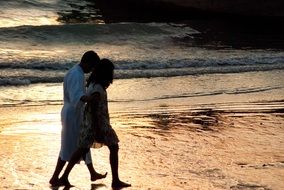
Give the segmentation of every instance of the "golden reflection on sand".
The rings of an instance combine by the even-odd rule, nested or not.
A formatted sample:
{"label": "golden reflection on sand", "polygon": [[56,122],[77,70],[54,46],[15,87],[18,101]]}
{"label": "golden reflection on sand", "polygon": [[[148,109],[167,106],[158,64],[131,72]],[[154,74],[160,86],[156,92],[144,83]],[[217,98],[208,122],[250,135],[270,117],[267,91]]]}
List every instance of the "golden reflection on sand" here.
{"label": "golden reflection on sand", "polygon": [[54,107],[59,110],[61,106],[49,106],[48,109],[40,106],[28,106],[24,108],[15,107],[5,108],[0,109],[1,113],[0,120],[1,125],[0,128],[0,133],[4,135],[10,135],[30,133],[49,134],[60,133],[61,130],[60,115],[58,111],[54,111]]}
{"label": "golden reflection on sand", "polygon": [[[155,111],[111,112],[111,122],[120,139],[120,169],[120,178],[132,184],[129,190],[164,189],[175,189],[179,190],[188,189],[222,190],[229,189],[237,190],[242,189],[267,189],[282,190],[284,186],[283,180],[284,172],[283,110],[283,106],[278,108],[262,109],[231,110],[227,109],[210,109],[180,110],[169,107],[165,110]],[[0,116],[0,166],[0,189],[49,189],[48,181],[55,166],[60,147],[60,105],[56,106],[44,106],[4,108],[0,108],[5,117]],[[94,189],[111,190],[111,170],[109,164],[109,150],[105,147],[100,149],[93,149],[92,154],[94,166],[98,172],[108,172],[108,177],[92,184],[87,168],[83,163],[76,166],[70,175],[70,182],[78,189]]]}

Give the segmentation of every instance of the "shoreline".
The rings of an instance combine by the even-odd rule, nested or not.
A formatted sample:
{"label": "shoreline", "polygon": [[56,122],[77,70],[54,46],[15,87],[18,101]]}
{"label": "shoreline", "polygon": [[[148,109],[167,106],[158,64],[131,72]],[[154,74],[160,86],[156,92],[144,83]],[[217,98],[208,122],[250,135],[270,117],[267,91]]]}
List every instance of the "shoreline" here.
{"label": "shoreline", "polygon": [[[122,179],[133,184],[128,190],[143,189],[231,189],[237,190],[246,188],[279,190],[284,188],[283,178],[284,174],[284,124],[283,101],[263,105],[238,105],[243,109],[230,109],[226,106],[220,109],[205,106],[193,109],[183,106],[179,107],[175,106],[162,107],[158,110],[154,107],[150,110],[122,110],[114,110],[110,107],[111,122],[120,139],[120,174]],[[0,189],[50,189],[48,181],[54,169],[60,145],[60,115],[61,105],[52,105],[50,106],[41,106],[0,108],[2,115],[0,119],[0,142],[1,146],[0,157],[0,163],[3,167],[0,171]],[[108,159],[107,147],[91,150],[95,168],[100,172],[109,171],[106,179],[91,184],[87,170],[83,163],[75,167],[70,176],[70,182],[80,189],[110,189],[111,175]]]}

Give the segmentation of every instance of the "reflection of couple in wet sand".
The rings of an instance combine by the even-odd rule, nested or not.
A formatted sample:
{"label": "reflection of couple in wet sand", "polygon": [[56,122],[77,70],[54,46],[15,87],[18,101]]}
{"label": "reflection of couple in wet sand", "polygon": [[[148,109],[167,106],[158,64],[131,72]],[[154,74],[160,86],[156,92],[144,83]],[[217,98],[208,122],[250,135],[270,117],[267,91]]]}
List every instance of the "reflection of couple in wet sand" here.
{"label": "reflection of couple in wet sand", "polygon": [[[112,175],[112,187],[117,188],[130,186],[130,184],[120,181],[118,173],[118,152],[119,148],[118,144],[119,140],[115,132],[111,126],[109,117],[107,99],[107,94],[106,90],[113,80],[114,65],[109,59],[100,59],[98,55],[93,51],[87,51],[82,57],[80,64],[76,65],[70,69],[64,78],[64,105],[61,112],[62,127],[61,140],[61,148],[55,170],[52,177],[49,182],[53,186],[71,186],[68,180],[68,176],[75,164],[79,162],[80,158],[84,160],[90,173],[91,181],[105,178],[108,173],[100,174],[96,172],[93,166],[90,152],[90,148],[97,148],[106,145],[110,151],[110,157],[109,157]],[[92,72],[87,82],[87,90],[85,90],[85,82],[84,73],[89,73]],[[69,162],[62,176],[59,179],[59,175],[67,161]]]}

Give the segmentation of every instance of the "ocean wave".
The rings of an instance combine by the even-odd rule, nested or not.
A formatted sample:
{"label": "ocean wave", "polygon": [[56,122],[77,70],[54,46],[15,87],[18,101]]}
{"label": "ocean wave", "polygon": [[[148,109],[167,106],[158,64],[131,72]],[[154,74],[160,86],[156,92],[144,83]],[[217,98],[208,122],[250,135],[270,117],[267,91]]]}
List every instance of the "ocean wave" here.
{"label": "ocean wave", "polygon": [[119,79],[128,78],[141,78],[162,77],[171,77],[178,76],[195,75],[214,74],[223,73],[221,74],[228,73],[237,73],[246,72],[261,71],[278,70],[282,70],[284,69],[284,65],[282,64],[275,64],[271,65],[246,65],[242,66],[238,65],[237,66],[215,67],[193,67],[177,68],[151,69],[123,70],[117,70],[115,73],[116,78],[121,78]]}
{"label": "ocean wave", "polygon": [[[280,70],[284,70],[284,64],[275,64],[271,65],[267,64],[268,65],[245,65],[241,66],[239,65],[235,66],[217,67],[208,67],[210,66],[202,67],[195,67],[173,68],[149,69],[116,69],[114,76],[117,79],[147,78],[164,77],[171,77],[191,75],[219,74],[234,73],[250,72],[261,71]],[[4,72],[0,72],[0,86],[7,86],[26,85],[40,83],[62,83],[65,72],[45,71],[36,72],[24,69],[19,69],[15,70],[13,69],[9,69]],[[238,93],[246,92],[245,90],[239,89]],[[235,93],[233,92],[226,92],[229,93]]]}
{"label": "ocean wave", "polygon": [[41,83],[59,83],[63,82],[63,77],[61,76],[49,77],[45,77],[35,76],[37,77],[32,76],[28,76],[24,78],[25,77],[20,76],[20,77],[16,78],[18,77],[6,78],[1,78],[0,76],[0,86],[14,86],[27,85]]}
{"label": "ocean wave", "polygon": [[[77,42],[88,44],[96,42],[109,42],[131,40],[135,39],[138,40],[149,40],[153,41],[154,39],[158,40],[166,36],[172,37],[198,33],[197,31],[189,27],[181,27],[179,31],[177,28],[169,24],[163,23],[117,23],[112,24],[79,24],[57,25],[28,26],[21,26],[6,28],[0,28],[0,41],[5,42],[11,42],[15,43],[18,42],[35,43],[49,44],[53,43],[58,44],[62,44],[79,43]],[[144,36],[147,36],[147,38],[140,38]]]}
{"label": "ocean wave", "polygon": [[236,89],[232,91],[227,91],[224,93],[229,94],[242,94],[253,93],[262,92],[269,91],[273,90],[282,89],[284,88],[284,86],[275,86],[271,87],[266,87],[248,88]]}
{"label": "ocean wave", "polygon": [[[212,73],[217,71],[215,70],[224,70],[224,72],[231,72],[227,70],[233,69],[232,73],[233,72],[237,72],[236,69],[240,67],[240,71],[246,71],[245,66],[249,71],[253,68],[262,70],[269,69],[280,68],[280,69],[284,67],[284,55],[278,53],[267,55],[269,52],[268,53],[249,55],[243,55],[241,54],[237,56],[228,58],[225,56],[213,57],[207,56],[209,57],[178,57],[175,59],[168,57],[159,57],[159,55],[154,55],[142,57],[142,59],[137,59],[137,56],[133,55],[123,59],[112,57],[110,59],[114,62],[116,69],[123,73],[130,71],[136,72],[136,70],[148,72],[148,70],[152,70],[156,72],[162,71],[166,71],[168,69],[180,69],[195,68],[199,68],[203,70],[213,69]],[[9,60],[0,58],[0,69],[26,69],[44,71],[60,71],[65,72],[69,69],[74,65],[78,63],[78,60],[70,60],[70,58],[59,58],[57,59],[52,57],[42,58],[41,57],[37,58],[36,57],[31,59],[21,59],[17,60],[17,58]]]}
{"label": "ocean wave", "polygon": [[185,25],[161,23],[115,23],[113,24],[81,24],[59,25],[31,26],[24,26],[5,28],[0,28],[0,71],[0,86],[9,85],[27,85],[37,83],[57,83],[62,82],[64,75],[71,67],[79,62],[83,52],[90,49],[94,49],[102,58],[105,57],[113,61],[115,65],[115,77],[119,79],[137,78],[168,77],[190,75],[197,75],[221,73],[235,73],[255,71],[266,71],[278,69],[284,70],[284,55],[282,51],[270,50],[265,49],[261,50],[217,49],[208,49],[200,47],[187,46],[181,45],[175,41],[176,38],[180,39],[184,36],[190,36],[198,32]]}
{"label": "ocean wave", "polygon": [[72,67],[72,66],[77,63],[74,61],[63,62],[59,60],[58,61],[46,60],[30,60],[15,62],[13,59],[13,62],[0,62],[0,69],[28,69],[45,71],[48,70],[62,71],[66,71]]}
{"label": "ocean wave", "polygon": [[0,104],[2,108],[3,107],[11,107],[28,106],[37,106],[54,105],[61,105],[63,104],[62,100],[40,100],[42,101],[34,100],[27,100],[15,101],[9,100],[9,103],[4,103]]}
{"label": "ocean wave", "polygon": [[284,86],[275,86],[273,87],[268,87],[248,88],[238,89],[231,91],[233,90],[220,90],[205,92],[186,93],[175,95],[165,95],[158,97],[151,98],[137,99],[133,99],[121,100],[123,99],[117,100],[110,100],[110,102],[141,102],[146,101],[144,102],[151,101],[160,100],[171,99],[190,98],[207,96],[210,97],[223,94],[228,94],[232,95],[256,93],[261,92],[269,91],[273,90],[282,89],[284,88]]}
{"label": "ocean wave", "polygon": [[11,78],[4,78],[6,79],[0,78],[0,86],[14,86],[23,85],[27,85],[31,84],[31,81],[27,79],[23,79]]}
{"label": "ocean wave", "polygon": [[[172,95],[162,95],[157,97],[138,99],[112,99],[110,98],[109,102],[112,103],[118,103],[137,102],[144,102],[160,100],[177,99],[185,98],[206,97],[206,96],[210,97],[225,94],[234,95],[255,93],[269,91],[273,90],[282,89],[284,88],[284,86],[271,86],[269,87],[245,88],[233,90],[219,90],[203,92],[187,93]],[[11,99],[7,99],[3,102],[6,102],[0,104],[3,107],[7,107],[28,106],[33,106],[54,105],[62,105],[62,100],[58,99],[59,100],[53,99],[43,100],[29,99],[17,100]]]}

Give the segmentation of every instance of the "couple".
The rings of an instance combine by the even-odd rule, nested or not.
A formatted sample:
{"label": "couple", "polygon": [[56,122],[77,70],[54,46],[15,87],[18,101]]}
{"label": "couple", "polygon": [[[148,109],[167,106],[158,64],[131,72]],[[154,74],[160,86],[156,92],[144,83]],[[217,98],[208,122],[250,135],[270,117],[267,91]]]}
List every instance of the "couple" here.
{"label": "couple", "polygon": [[[118,152],[119,148],[118,144],[119,140],[115,132],[112,128],[110,124],[107,101],[107,94],[106,90],[113,80],[114,65],[110,60],[106,59],[100,60],[99,56],[93,51],[88,51],[82,56],[80,64],[76,65],[68,71],[64,78],[63,89],[64,87],[64,105],[61,112],[62,129],[61,136],[61,148],[55,170],[52,177],[49,182],[53,186],[58,186],[62,185],[67,186],[71,186],[68,180],[68,176],[75,164],[79,162],[80,159],[84,159],[91,176],[91,181],[105,178],[108,173],[100,174],[96,172],[93,166],[90,152],[90,148],[100,147],[104,145],[108,146],[110,153],[110,162],[112,174],[112,187],[116,188],[132,186],[130,184],[120,181],[118,174]],[[84,73],[89,73],[92,72],[87,82],[87,93],[85,89],[85,82]],[[67,161],[69,162],[61,178],[59,178],[59,175]],[[86,106],[83,105],[87,102]]]}

